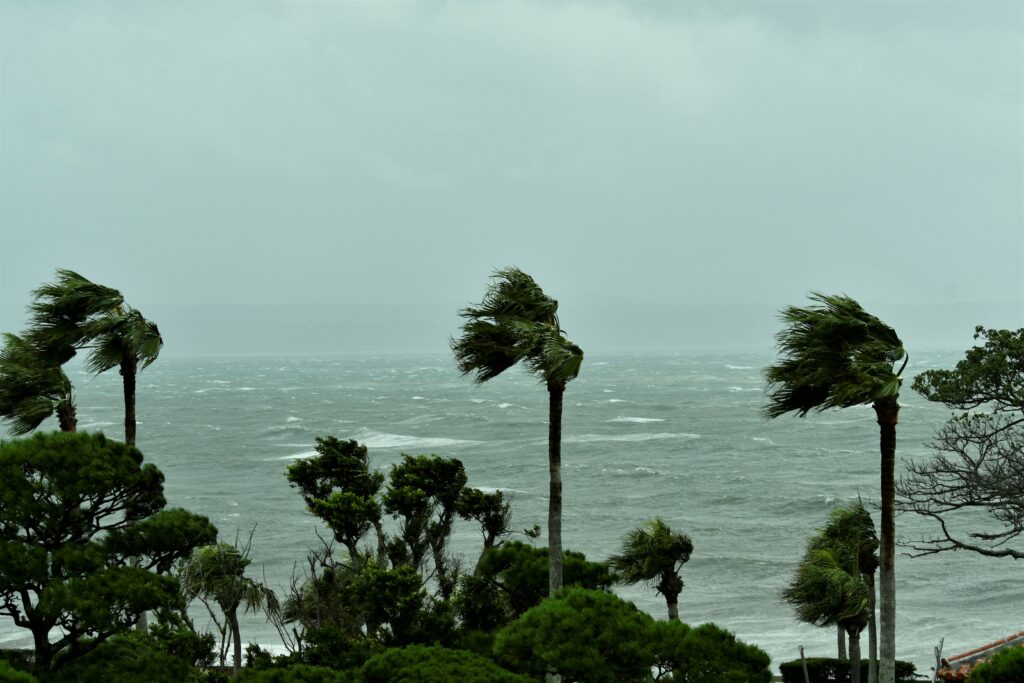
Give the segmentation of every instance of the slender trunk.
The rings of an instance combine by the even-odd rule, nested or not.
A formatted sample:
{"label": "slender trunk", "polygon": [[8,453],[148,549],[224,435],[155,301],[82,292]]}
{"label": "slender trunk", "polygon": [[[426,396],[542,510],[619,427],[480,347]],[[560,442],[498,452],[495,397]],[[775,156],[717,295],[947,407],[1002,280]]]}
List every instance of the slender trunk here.
{"label": "slender trunk", "polygon": [[226,616],[228,620],[230,629],[232,633],[233,647],[233,673],[237,675],[241,667],[241,653],[242,651],[239,625],[237,615],[237,608],[228,609]]}
{"label": "slender trunk", "polygon": [[866,578],[868,582],[870,593],[870,611],[868,627],[869,649],[868,683],[878,683],[878,663],[877,640],[876,599],[876,588],[873,574],[868,574]]}
{"label": "slender trunk", "polygon": [[860,631],[856,629],[849,632],[849,650],[850,672],[850,679],[851,683],[860,683],[861,663],[860,640]]}
{"label": "slender trunk", "polygon": [[59,423],[60,430],[64,432],[77,432],[77,421],[76,408],[72,400],[68,399],[60,401],[57,405],[56,410]]}
{"label": "slender trunk", "polygon": [[666,596],[669,620],[674,621],[680,621],[678,609],[678,601],[676,596]]}
{"label": "slender trunk", "polygon": [[136,388],[137,360],[133,354],[127,350],[123,352],[120,369],[123,380],[123,388],[125,411],[125,442],[130,445],[136,445],[136,415],[135,404]]}
{"label": "slender trunk", "polygon": [[565,388],[563,384],[549,383],[549,432],[548,447],[550,484],[549,489],[548,537],[549,559],[549,595],[553,595],[562,587],[563,565],[561,523],[562,503],[561,458],[561,425],[563,398]]}
{"label": "slender trunk", "polygon": [[841,626],[837,625],[837,643],[838,659],[843,660],[847,659],[846,642],[847,637],[846,630]]}
{"label": "slender trunk", "polygon": [[374,519],[373,524],[377,541],[377,567],[386,571],[388,563],[387,548],[385,538],[385,533],[379,519]]}
{"label": "slender trunk", "polygon": [[880,430],[881,474],[881,515],[882,519],[880,539],[880,577],[879,616],[881,636],[880,640],[879,683],[895,683],[895,579],[894,570],[895,548],[895,475],[896,427],[898,420],[899,405],[895,396],[874,402],[874,406]]}

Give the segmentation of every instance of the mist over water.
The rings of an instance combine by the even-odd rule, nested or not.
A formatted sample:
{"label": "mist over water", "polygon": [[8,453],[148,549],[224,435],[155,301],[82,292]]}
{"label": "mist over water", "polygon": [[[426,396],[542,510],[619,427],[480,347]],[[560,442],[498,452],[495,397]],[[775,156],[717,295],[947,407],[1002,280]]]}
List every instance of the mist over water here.
{"label": "mist over water", "polygon": [[[680,598],[680,617],[689,623],[714,622],[767,650],[775,664],[795,658],[802,643],[810,654],[833,654],[834,631],[800,624],[777,597],[803,553],[807,537],[824,524],[830,510],[861,495],[871,506],[878,503],[878,429],[870,406],[769,421],[760,416],[764,399],[761,369],[773,358],[766,354],[732,353],[716,355],[588,355],[581,376],[570,384],[565,396],[563,456],[565,546],[600,561],[615,552],[626,533],[656,514],[694,538],[695,552],[682,572],[686,586]],[[511,494],[515,529],[547,525],[547,395],[533,376],[514,370],[482,386],[458,376],[449,355],[214,358],[162,358],[140,375],[138,394],[139,444],[146,457],[165,473],[168,504],[210,516],[224,540],[244,539],[255,526],[252,572],[282,591],[316,539],[317,524],[282,474],[291,460],[312,455],[316,435],[355,438],[369,447],[372,465],[385,471],[404,453],[457,457],[465,463],[470,485]],[[897,557],[898,655],[927,670],[933,648],[944,636],[946,653],[961,651],[1017,630],[1024,604],[1010,563],[957,553],[925,558]],[[78,388],[80,429],[121,437],[121,379],[115,374],[93,378],[73,364],[69,373]],[[923,444],[950,413],[943,407],[929,404],[905,387],[898,433],[899,459],[928,457]],[[621,586],[615,591],[658,618],[665,618],[665,602],[646,586]],[[248,615],[241,629],[244,640],[272,646],[280,642],[271,625]],[[472,563],[480,549],[479,533],[463,522],[454,533],[454,549]],[[907,373],[954,364],[962,352],[916,354]],[[906,515],[896,521],[899,536],[915,539],[930,530],[922,519]],[[29,639],[9,622],[0,625],[0,643],[7,647],[30,645]]]}

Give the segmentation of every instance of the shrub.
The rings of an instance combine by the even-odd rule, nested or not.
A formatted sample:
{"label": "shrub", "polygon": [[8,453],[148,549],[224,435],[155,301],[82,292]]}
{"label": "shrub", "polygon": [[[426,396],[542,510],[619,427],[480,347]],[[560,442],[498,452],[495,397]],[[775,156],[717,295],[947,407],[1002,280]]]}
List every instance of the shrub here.
{"label": "shrub", "polygon": [[0,683],[38,683],[37,679],[27,672],[16,669],[6,661],[0,660]]}
{"label": "shrub", "polygon": [[[850,679],[850,666],[848,660],[839,660],[835,658],[810,658],[806,660],[810,683],[848,683]],[[801,661],[799,659],[779,664],[784,683],[804,683]],[[898,660],[895,667],[896,683],[911,683],[916,680],[916,667],[912,663]],[[869,660],[861,659],[861,666],[862,678],[866,676]]]}
{"label": "shrub", "polygon": [[462,683],[530,683],[531,679],[510,672],[500,667],[491,660],[471,652],[432,646],[413,645],[403,648],[390,649],[369,659],[361,670],[361,683],[448,683],[453,680]]}
{"label": "shrub", "polygon": [[197,672],[186,662],[161,651],[146,634],[134,633],[116,636],[104,642],[90,652],[70,662],[46,680],[55,683],[79,683],[83,681],[102,681],[106,683],[135,683],[142,681],[149,683],[178,683],[197,680]]}
{"label": "shrub", "polygon": [[274,668],[262,670],[253,670],[243,669],[230,681],[240,683],[354,683],[358,681],[353,672],[347,671],[337,671],[329,668],[300,664],[296,664],[285,668]]}
{"label": "shrub", "polygon": [[654,655],[648,636],[654,620],[631,604],[607,592],[575,588],[564,588],[555,595],[528,611],[497,634],[494,649],[497,660],[512,669],[538,677],[550,671],[559,673],[568,681],[577,680],[592,683],[623,683],[627,681],[642,681],[649,677]]}
{"label": "shrub", "polygon": [[973,670],[968,679],[969,683],[1018,683],[1024,680],[1024,647],[1012,647],[1000,651],[989,660],[979,665]]}
{"label": "shrub", "polygon": [[651,638],[656,654],[656,665],[663,672],[670,671],[671,675],[661,680],[677,683],[767,683],[771,682],[770,659],[766,653],[758,647],[740,642],[732,633],[713,624],[705,624],[692,628],[678,621],[656,622],[652,625]]}

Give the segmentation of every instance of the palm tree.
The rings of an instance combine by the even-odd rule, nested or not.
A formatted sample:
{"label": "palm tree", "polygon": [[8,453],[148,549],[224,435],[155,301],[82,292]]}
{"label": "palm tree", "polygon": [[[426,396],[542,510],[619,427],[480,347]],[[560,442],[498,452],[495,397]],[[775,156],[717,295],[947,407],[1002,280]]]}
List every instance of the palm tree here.
{"label": "palm tree", "polygon": [[[813,293],[810,298],[819,304],[804,308],[788,307],[781,314],[786,326],[776,337],[782,360],[767,369],[768,399],[765,414],[771,419],[793,411],[803,418],[809,411],[872,404],[880,429],[882,519],[880,562],[880,613],[881,631],[879,679],[881,683],[895,683],[895,632],[894,531],[896,426],[899,412],[898,395],[907,358],[903,345],[893,329],[862,309],[856,301],[846,296]],[[904,358],[903,366],[897,371],[895,364]]]}
{"label": "palm tree", "polygon": [[224,614],[233,641],[233,670],[237,674],[241,666],[241,640],[237,613],[240,606],[245,605],[245,610],[254,613],[261,610],[272,616],[280,611],[280,606],[277,597],[270,588],[244,575],[245,569],[252,562],[246,554],[227,542],[196,549],[191,558],[182,567],[179,577],[187,602],[199,596],[209,608],[209,600],[215,602]]}
{"label": "palm tree", "polygon": [[48,359],[44,353],[17,335],[4,333],[4,346],[0,353],[0,420],[8,422],[11,435],[23,435],[36,429],[46,419],[56,413],[62,431],[75,432],[77,425],[76,411],[72,384],[59,365]]}
{"label": "palm tree", "polygon": [[478,384],[490,380],[509,368],[521,362],[545,383],[549,394],[549,431],[548,436],[549,488],[548,537],[549,559],[549,593],[553,595],[562,586],[562,550],[561,527],[562,491],[561,470],[561,427],[563,396],[568,383],[578,376],[584,355],[580,347],[568,340],[560,326],[557,314],[558,302],[545,294],[532,278],[513,266],[495,273],[480,305],[464,309],[459,313],[465,320],[460,338],[450,340],[457,366],[464,375],[471,374]]}
{"label": "palm tree", "polygon": [[679,575],[683,564],[688,561],[693,550],[692,539],[684,533],[674,531],[659,517],[628,533],[620,553],[610,558],[611,566],[620,573],[622,580],[627,583],[655,582],[655,590],[666,598],[669,620],[679,621],[678,606],[678,596],[685,584]]}
{"label": "palm tree", "polygon": [[790,584],[782,593],[783,600],[792,605],[801,621],[821,626],[838,625],[846,631],[850,638],[849,657],[852,683],[860,683],[860,632],[867,626],[871,604],[870,589],[860,572],[857,553],[841,545],[826,545],[809,548]]}
{"label": "palm tree", "polygon": [[34,302],[29,306],[31,325],[25,339],[61,366],[76,355],[76,350],[86,342],[84,327],[86,322],[123,306],[123,297],[118,290],[94,283],[74,271],[58,268],[56,282],[45,283],[33,291]]}
{"label": "palm tree", "polygon": [[122,305],[93,318],[82,326],[84,338],[91,349],[87,361],[87,368],[96,375],[118,366],[122,378],[125,413],[125,442],[133,446],[136,441],[136,375],[156,360],[163,345],[163,341],[156,324],[144,318],[140,312],[133,308]]}

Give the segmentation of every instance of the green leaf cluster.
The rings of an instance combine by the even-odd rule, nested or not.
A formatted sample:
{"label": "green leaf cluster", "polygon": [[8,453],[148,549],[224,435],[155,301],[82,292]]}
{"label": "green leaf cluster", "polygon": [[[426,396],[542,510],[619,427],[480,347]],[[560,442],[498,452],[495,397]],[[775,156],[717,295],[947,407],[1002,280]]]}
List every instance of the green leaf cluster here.
{"label": "green leaf cluster", "polygon": [[969,683],[1018,683],[1024,679],[1024,647],[1017,646],[1007,648],[995,654],[991,659],[978,665],[971,673],[968,679]]}

